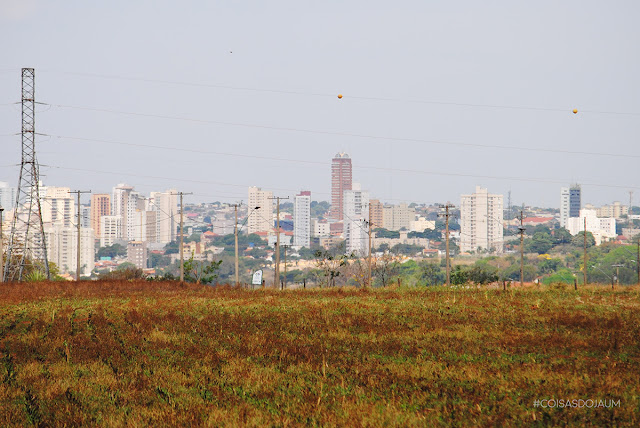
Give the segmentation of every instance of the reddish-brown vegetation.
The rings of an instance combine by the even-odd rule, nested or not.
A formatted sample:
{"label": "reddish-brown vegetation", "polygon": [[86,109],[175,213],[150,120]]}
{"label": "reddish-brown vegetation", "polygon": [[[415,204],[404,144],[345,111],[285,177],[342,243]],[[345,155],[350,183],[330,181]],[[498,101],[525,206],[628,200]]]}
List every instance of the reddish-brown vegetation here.
{"label": "reddish-brown vegetation", "polygon": [[[289,425],[410,426],[457,425],[638,425],[640,421],[640,303],[637,289],[603,290],[471,290],[440,289],[252,291],[220,287],[125,281],[68,283],[4,284],[0,287],[0,420],[1,426],[124,425]],[[589,409],[534,409],[535,398],[620,400],[620,407]]]}

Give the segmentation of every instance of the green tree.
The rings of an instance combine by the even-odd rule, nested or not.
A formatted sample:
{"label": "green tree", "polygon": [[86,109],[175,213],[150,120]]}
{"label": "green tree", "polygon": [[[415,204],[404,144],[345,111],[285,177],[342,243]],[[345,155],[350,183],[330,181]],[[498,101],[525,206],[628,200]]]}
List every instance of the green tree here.
{"label": "green tree", "polygon": [[200,284],[209,284],[215,280],[218,276],[218,271],[222,262],[221,260],[217,261],[195,261],[192,255],[188,260],[184,262],[184,276],[185,282]]}
{"label": "green tree", "polygon": [[101,247],[96,254],[97,260],[100,260],[101,257],[107,257],[114,258],[117,256],[126,256],[127,252],[127,248],[117,243],[110,246],[105,247]]}
{"label": "green tree", "polygon": [[[584,231],[582,231],[575,235],[572,239],[572,245],[575,247],[580,247],[580,248],[584,247]],[[591,247],[595,245],[595,239],[593,236],[591,232],[587,231],[587,248]]]}
{"label": "green tree", "polygon": [[550,251],[553,246],[553,242],[551,236],[544,232],[536,232],[531,239],[527,239],[525,243],[525,250],[530,253],[546,254]]}
{"label": "green tree", "polygon": [[400,237],[400,233],[397,231],[392,231],[382,228],[377,228],[372,231],[375,232],[375,237],[379,238],[396,239]]}
{"label": "green tree", "polygon": [[434,286],[439,285],[444,283],[446,278],[446,273],[442,269],[440,265],[434,262],[428,262],[421,267],[419,274],[419,281],[424,284],[428,286]]}

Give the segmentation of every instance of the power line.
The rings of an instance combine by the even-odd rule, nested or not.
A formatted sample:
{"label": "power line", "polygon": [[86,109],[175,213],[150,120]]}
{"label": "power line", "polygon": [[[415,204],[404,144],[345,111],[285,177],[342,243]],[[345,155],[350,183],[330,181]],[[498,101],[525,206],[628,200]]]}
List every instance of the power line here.
{"label": "power line", "polygon": [[[93,78],[159,84],[194,87],[201,88],[221,89],[289,95],[331,98],[337,97],[337,93],[327,93],[267,88],[263,88],[244,86],[236,86],[225,84],[217,84],[144,78],[113,75],[52,70],[44,70],[47,72]],[[467,107],[493,109],[504,109],[569,113],[574,107],[570,108],[544,107],[515,105],[489,104],[462,102],[455,102],[436,100],[414,99],[370,96],[342,94],[346,99],[351,99],[363,101],[368,101],[421,104],[458,107]],[[613,111],[580,109],[581,113],[640,116],[640,113]]]}
{"label": "power line", "polygon": [[[553,179],[546,179],[525,177],[499,176],[457,173],[449,172],[394,168],[367,166],[360,166],[355,169],[368,169],[377,171],[400,172],[427,175],[462,177],[501,180],[555,184],[563,184],[571,180]],[[40,165],[43,167],[66,170],[114,175],[124,175],[136,177],[177,181],[187,182],[201,184],[212,184],[236,187],[249,187],[246,185],[198,180],[171,177],[151,176],[138,174],[109,171],[103,171],[92,169],[75,168],[47,165]],[[611,188],[640,189],[640,186],[633,186],[597,183],[581,182],[581,185],[586,186]],[[297,190],[292,189],[272,188],[275,190],[294,192]],[[321,194],[329,194],[321,192],[315,192]]]}
{"label": "power line", "polygon": [[[175,120],[199,123],[250,128],[324,135],[369,139],[398,142],[420,143],[479,148],[486,149],[514,150],[519,151],[569,154],[574,155],[605,156],[627,158],[640,158],[639,154],[626,154],[599,152],[579,151],[555,149],[488,144],[471,143],[437,140],[413,138],[380,136],[371,134],[363,134],[346,132],[315,130],[291,127],[284,127],[236,122],[192,118],[188,117],[136,112],[132,112],[110,109],[88,107],[57,104],[51,104],[56,107],[98,112],[102,112],[140,117]],[[90,142],[91,139],[57,136],[59,138],[79,139]],[[119,142],[111,142],[118,144],[126,144]],[[127,146],[133,143],[126,143]]]}

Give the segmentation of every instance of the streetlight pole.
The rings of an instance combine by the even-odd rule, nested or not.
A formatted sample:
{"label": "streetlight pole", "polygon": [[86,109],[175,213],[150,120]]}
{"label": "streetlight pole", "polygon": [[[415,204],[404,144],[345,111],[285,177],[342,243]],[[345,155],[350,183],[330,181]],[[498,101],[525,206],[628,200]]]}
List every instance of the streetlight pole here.
{"label": "streetlight pole", "polygon": [[[235,225],[234,229],[235,241],[235,281],[236,285],[239,285],[239,260],[238,237],[239,232],[238,223],[238,208],[242,204],[234,204],[235,212]],[[248,212],[247,217],[243,223],[242,227],[248,219],[251,214],[256,210],[260,208],[260,206],[256,206],[252,211]]]}

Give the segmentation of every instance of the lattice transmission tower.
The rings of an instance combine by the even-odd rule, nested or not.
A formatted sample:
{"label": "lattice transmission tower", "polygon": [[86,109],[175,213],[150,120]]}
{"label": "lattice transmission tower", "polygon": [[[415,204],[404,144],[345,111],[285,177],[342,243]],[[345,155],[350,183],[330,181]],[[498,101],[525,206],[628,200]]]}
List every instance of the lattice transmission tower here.
{"label": "lattice transmission tower", "polygon": [[22,157],[14,215],[12,223],[10,241],[6,256],[6,260],[4,272],[4,281],[24,281],[27,267],[29,272],[36,270],[50,278],[40,200],[39,181],[39,168],[36,157],[35,138],[35,70],[31,68],[22,68],[22,128],[21,132],[22,148]]}

